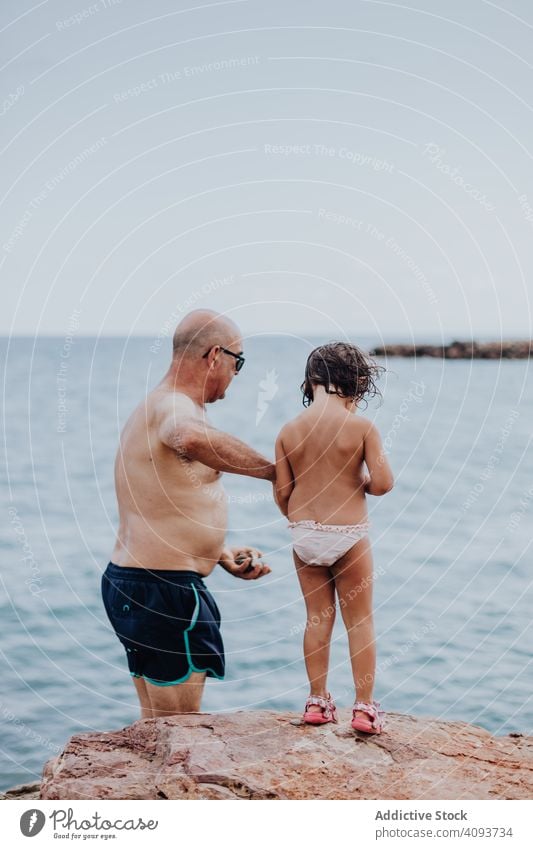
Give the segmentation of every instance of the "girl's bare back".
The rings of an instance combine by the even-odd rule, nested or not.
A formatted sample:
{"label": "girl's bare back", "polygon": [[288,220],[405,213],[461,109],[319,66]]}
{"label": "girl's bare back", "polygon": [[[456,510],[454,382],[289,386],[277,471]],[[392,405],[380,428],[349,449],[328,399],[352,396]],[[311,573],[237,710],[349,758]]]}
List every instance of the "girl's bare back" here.
{"label": "girl's bare back", "polygon": [[310,407],[298,417],[285,425],[280,434],[283,451],[291,467],[294,483],[288,504],[288,517],[292,522],[310,519],[323,523],[346,525],[358,524],[367,520],[367,511],[364,486],[365,435],[371,423],[362,417],[343,410],[325,414]]}

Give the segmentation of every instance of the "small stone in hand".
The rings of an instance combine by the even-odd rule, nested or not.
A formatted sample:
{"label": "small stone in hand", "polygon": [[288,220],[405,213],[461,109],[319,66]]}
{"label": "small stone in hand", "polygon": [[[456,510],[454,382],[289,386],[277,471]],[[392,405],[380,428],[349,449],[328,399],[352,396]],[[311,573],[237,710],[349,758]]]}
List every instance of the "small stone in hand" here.
{"label": "small stone in hand", "polygon": [[[252,556],[252,560],[248,566],[244,571],[245,574],[253,570],[255,566],[261,564],[262,562],[261,560],[257,559]],[[250,555],[244,552],[240,552],[235,559],[235,563],[240,566]]]}

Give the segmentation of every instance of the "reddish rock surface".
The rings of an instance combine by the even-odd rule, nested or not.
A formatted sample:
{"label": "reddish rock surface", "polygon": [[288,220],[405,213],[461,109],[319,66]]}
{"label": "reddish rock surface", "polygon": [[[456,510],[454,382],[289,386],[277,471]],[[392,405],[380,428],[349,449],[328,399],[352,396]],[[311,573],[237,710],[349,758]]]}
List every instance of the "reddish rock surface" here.
{"label": "reddish rock surface", "polygon": [[495,737],[483,729],[461,722],[446,722],[388,713],[387,728],[381,736],[371,737],[353,732],[349,725],[350,713],[340,710],[340,724],[311,727],[299,724],[297,715],[263,711],[226,714],[192,714],[139,721],[119,731],[82,734],[72,737],[61,754],[44,765],[40,799],[453,799],[531,799],[533,795],[533,737],[518,735]]}
{"label": "reddish rock surface", "polygon": [[370,356],[405,357],[420,357],[424,356],[451,359],[520,359],[529,358],[533,352],[533,340],[516,340],[482,343],[474,341],[455,341],[447,345],[420,345],[392,344],[374,348],[370,352]]}

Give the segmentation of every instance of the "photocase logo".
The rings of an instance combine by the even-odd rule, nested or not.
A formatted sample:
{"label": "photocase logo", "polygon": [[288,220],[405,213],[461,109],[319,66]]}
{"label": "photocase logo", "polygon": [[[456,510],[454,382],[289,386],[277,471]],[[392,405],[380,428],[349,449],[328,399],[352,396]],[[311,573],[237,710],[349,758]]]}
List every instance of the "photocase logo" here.
{"label": "photocase logo", "polygon": [[32,837],[38,834],[44,826],[46,820],[45,815],[43,812],[37,809],[30,809],[22,814],[20,821],[20,828],[23,835],[27,837]]}
{"label": "photocase logo", "polygon": [[259,384],[256,420],[256,427],[263,417],[268,407],[268,402],[270,402],[278,392],[277,373],[275,369],[267,372],[266,377]]}

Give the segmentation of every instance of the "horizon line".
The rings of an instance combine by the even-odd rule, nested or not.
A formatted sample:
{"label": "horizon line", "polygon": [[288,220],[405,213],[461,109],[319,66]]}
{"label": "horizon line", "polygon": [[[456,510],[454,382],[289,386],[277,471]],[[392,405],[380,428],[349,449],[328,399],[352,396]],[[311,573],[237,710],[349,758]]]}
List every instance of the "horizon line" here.
{"label": "horizon line", "polygon": [[[491,337],[495,342],[513,339],[526,340],[533,340],[533,333],[512,333],[501,335],[497,332],[482,332],[470,336],[458,331],[448,331],[445,336],[425,331],[418,331],[410,335],[395,332],[383,334],[379,337],[377,334],[354,332],[343,336],[357,336],[366,338],[389,339],[393,336],[409,340],[414,339],[418,336],[430,337],[437,339],[448,337],[458,341],[473,341],[477,338],[484,337]],[[152,339],[157,338],[162,343],[167,340],[171,341],[171,334],[162,337],[159,332],[138,334],[114,333],[99,334],[95,332],[91,333],[63,332],[59,333],[54,331],[34,334],[28,333],[14,333],[10,335],[0,332],[0,339],[4,340],[15,339],[63,339],[72,335],[75,339]],[[257,338],[261,336],[281,336],[291,338],[291,336],[301,336],[300,332],[295,330],[282,332],[264,331],[255,331],[253,335]],[[307,333],[307,338],[322,338],[328,334],[317,332]],[[244,334],[245,340],[248,335]]]}

